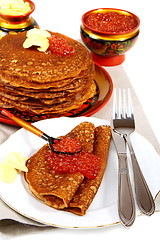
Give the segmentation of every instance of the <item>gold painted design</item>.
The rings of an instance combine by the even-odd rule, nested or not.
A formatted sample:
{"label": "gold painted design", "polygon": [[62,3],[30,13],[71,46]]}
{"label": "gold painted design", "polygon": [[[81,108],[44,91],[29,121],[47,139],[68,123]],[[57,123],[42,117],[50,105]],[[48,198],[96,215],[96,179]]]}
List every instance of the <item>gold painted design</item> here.
{"label": "gold painted design", "polygon": [[35,19],[31,18],[27,21],[22,22],[18,23],[10,22],[6,21],[1,18],[0,19],[0,27],[8,29],[21,29],[26,28],[31,25],[33,24],[34,20]]}
{"label": "gold painted design", "polygon": [[85,27],[86,26],[81,25],[82,30],[87,33],[90,37],[94,39],[103,40],[108,41],[106,40],[112,41],[119,40],[117,41],[122,41],[126,40],[135,36],[139,33],[139,28],[137,31],[137,29],[134,31],[130,33],[115,35],[107,34],[103,34],[92,31]]}

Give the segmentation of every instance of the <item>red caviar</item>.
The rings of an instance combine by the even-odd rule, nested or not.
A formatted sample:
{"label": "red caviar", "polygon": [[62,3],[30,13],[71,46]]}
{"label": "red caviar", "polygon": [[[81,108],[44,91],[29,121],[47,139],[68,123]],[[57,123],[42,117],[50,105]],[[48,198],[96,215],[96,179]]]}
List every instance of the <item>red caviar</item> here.
{"label": "red caviar", "polygon": [[89,27],[95,30],[106,33],[125,33],[131,30],[136,27],[138,23],[136,19],[133,17],[129,15],[119,13],[115,12],[109,12],[103,13],[105,12],[102,12],[98,13],[92,13],[87,16],[85,20],[85,24]]}
{"label": "red caviar", "polygon": [[69,137],[61,137],[61,139],[59,140],[55,140],[55,144],[53,146],[56,151],[64,152],[68,152],[71,153],[76,152],[81,150],[81,145],[79,140],[77,139],[73,139]]}
{"label": "red caviar", "polygon": [[49,150],[46,155],[46,158],[48,162],[50,167],[56,172],[54,173],[73,173],[80,172],[86,177],[90,179],[92,179],[96,177],[100,168],[100,159],[96,155],[86,152],[88,151],[83,150],[79,153],[73,154],[74,155],[64,154],[59,154],[55,153],[50,150]]}
{"label": "red caviar", "polygon": [[58,54],[64,56],[69,55],[73,55],[75,51],[75,49],[63,38],[58,37],[54,35],[50,36],[52,37],[49,37],[49,50],[51,50],[54,54]]}

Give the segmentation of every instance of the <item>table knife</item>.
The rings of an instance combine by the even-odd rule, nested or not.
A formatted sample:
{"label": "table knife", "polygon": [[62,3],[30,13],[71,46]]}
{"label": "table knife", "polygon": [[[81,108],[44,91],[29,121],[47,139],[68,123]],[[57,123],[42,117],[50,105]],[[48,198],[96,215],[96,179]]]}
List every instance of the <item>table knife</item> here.
{"label": "table knife", "polygon": [[117,153],[118,159],[118,213],[123,225],[127,226],[125,227],[129,227],[134,223],[135,217],[135,204],[132,189],[131,183],[129,175],[128,163],[127,162],[126,143],[125,139],[120,134],[116,133],[114,129],[112,131],[112,136]]}

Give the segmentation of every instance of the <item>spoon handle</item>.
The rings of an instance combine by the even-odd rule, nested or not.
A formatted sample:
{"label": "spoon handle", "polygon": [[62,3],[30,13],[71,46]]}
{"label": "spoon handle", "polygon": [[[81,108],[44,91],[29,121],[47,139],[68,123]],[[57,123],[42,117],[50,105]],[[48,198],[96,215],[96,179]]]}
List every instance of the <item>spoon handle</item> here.
{"label": "spoon handle", "polygon": [[26,129],[36,135],[42,138],[43,138],[44,133],[40,130],[34,126],[27,122],[15,116],[11,113],[5,109],[3,109],[2,108],[1,113],[14,121],[20,126]]}

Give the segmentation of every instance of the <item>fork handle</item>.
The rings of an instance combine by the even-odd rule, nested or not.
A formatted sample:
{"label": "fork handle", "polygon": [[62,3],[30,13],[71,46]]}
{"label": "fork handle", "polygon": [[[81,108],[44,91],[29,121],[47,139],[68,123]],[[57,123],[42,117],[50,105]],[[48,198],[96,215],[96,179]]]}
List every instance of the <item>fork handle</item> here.
{"label": "fork handle", "polygon": [[126,227],[130,227],[133,223],[135,219],[135,206],[133,194],[130,180],[128,167],[126,154],[119,154],[119,163],[118,182],[118,208],[119,216],[122,221],[122,222]]}
{"label": "fork handle", "polygon": [[137,204],[140,210],[145,214],[149,216],[153,214],[155,210],[155,204],[153,198],[146,181],[141,170],[136,157],[131,141],[129,135],[125,135],[124,138],[125,138],[128,145],[131,157],[133,169],[134,179],[135,189]]}

